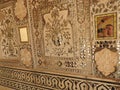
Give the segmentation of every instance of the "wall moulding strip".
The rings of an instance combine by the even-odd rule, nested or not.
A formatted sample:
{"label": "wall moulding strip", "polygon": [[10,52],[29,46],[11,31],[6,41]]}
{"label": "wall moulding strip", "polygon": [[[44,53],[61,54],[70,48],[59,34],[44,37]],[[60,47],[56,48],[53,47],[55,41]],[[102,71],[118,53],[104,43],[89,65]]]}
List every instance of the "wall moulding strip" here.
{"label": "wall moulding strip", "polygon": [[[83,87],[81,86],[84,85],[85,85],[86,88],[90,88],[87,90],[93,90],[94,87],[94,90],[98,90],[96,89],[101,87],[108,88],[104,90],[109,90],[109,88],[114,88],[116,90],[118,88],[119,88],[118,90],[120,89],[120,84],[119,80],[117,81],[98,79],[97,78],[95,79],[88,77],[84,78],[71,76],[61,75],[49,73],[47,73],[35,71],[26,70],[13,68],[5,67],[0,66],[0,77],[1,81],[0,83],[1,85],[6,86],[13,88],[15,87],[11,86],[12,85],[8,83],[11,82],[12,82],[19,86],[19,83],[25,83],[24,85],[27,89],[27,85],[28,87],[32,87],[33,86],[35,88],[40,87],[42,86],[43,88],[46,87],[46,90],[64,90],[68,88],[70,88],[70,90],[78,90]],[[73,89],[76,87],[78,89]],[[9,81],[9,82],[6,81],[10,80]],[[2,81],[2,84],[1,83]],[[67,85],[68,84],[70,85]],[[63,86],[60,86],[61,85]],[[17,90],[17,87],[16,88]]]}

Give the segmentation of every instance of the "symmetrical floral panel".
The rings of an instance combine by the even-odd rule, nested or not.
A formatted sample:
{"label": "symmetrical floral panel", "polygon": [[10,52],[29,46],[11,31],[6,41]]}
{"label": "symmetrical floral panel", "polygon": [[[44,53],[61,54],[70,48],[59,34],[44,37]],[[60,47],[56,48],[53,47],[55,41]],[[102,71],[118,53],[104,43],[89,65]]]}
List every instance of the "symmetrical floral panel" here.
{"label": "symmetrical floral panel", "polygon": [[45,52],[45,56],[54,56],[58,57],[56,56],[67,57],[73,57],[73,53],[72,48],[73,48],[72,31],[72,27],[70,23],[67,18],[68,16],[68,10],[64,10],[60,11],[59,8],[55,7],[54,7],[52,11],[51,10],[49,14],[45,14],[44,17],[45,23],[43,31],[44,31],[44,42]]}
{"label": "symmetrical floral panel", "polygon": [[[91,69],[92,65],[91,64],[91,59],[90,42],[88,42],[90,38],[89,35],[90,30],[89,23],[90,19],[89,18],[89,5],[90,3],[86,0],[47,0],[43,1],[35,0],[30,0],[29,2],[30,6],[29,11],[30,9],[30,15],[32,22],[31,22],[34,47],[35,62],[36,64],[37,69],[41,69],[46,70],[58,72],[69,72],[85,74],[91,74],[92,70]],[[87,11],[86,9],[87,7]],[[86,27],[85,25],[86,23]]]}

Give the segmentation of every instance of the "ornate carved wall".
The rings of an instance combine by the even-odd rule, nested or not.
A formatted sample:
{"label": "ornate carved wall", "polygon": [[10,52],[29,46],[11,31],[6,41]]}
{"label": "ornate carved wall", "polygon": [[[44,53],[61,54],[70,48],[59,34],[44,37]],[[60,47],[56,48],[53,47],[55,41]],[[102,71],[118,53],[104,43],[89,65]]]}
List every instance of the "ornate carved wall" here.
{"label": "ornate carved wall", "polygon": [[[120,74],[120,65],[119,54],[120,50],[119,45],[119,21],[120,1],[116,0],[106,0],[103,2],[102,0],[96,1],[98,0],[7,0],[2,0],[0,3],[0,20],[0,81],[0,85],[6,86],[17,90],[21,89],[30,90],[34,89],[47,90],[109,90],[119,90],[120,88],[119,84]],[[104,31],[104,27],[98,28],[101,26],[106,26],[106,30],[110,25],[109,29],[112,28],[113,30]]]}
{"label": "ornate carved wall", "polygon": [[[120,2],[117,0],[107,0],[104,2],[100,1],[98,2],[94,2],[94,3],[91,7],[91,33],[93,33],[93,35],[91,36],[93,52],[95,57],[93,57],[94,61],[95,61],[94,64],[95,75],[101,76],[102,77],[107,76],[105,77],[118,78],[119,76],[119,69],[120,71],[119,64],[120,60],[119,59],[119,27],[119,7],[120,9],[119,4]],[[105,34],[105,29],[108,27],[104,25],[110,25],[110,23],[113,27],[113,30],[111,35],[110,37],[110,33],[109,29],[106,35]],[[100,28],[102,29],[105,28],[103,31],[103,34],[101,33]],[[101,36],[102,35],[104,36]]]}
{"label": "ornate carved wall", "polygon": [[[31,24],[32,28],[32,33],[34,44],[34,51],[36,68],[39,70],[41,69],[46,70],[57,72],[64,72],[68,73],[69,72],[85,74],[86,75],[91,74],[91,69],[90,42],[88,42],[90,37],[89,36],[89,10],[89,3],[88,1],[80,0],[70,0],[72,1],[66,0],[67,1],[58,0],[48,1],[50,0],[42,1],[36,0],[32,0],[30,1],[29,2],[30,6],[29,11],[30,9],[30,14],[32,22]],[[81,14],[82,12],[84,15],[84,16]],[[86,24],[86,27],[83,26]],[[82,7],[82,9],[80,8],[79,7]]]}
{"label": "ornate carved wall", "polygon": [[[27,1],[23,0],[18,1],[12,0],[8,2],[6,2],[2,1],[5,3],[0,5],[1,7],[0,11],[3,16],[3,20],[1,20],[0,25],[0,35],[1,33],[0,42],[0,59],[1,63],[0,64],[4,66],[21,67],[33,67],[32,50],[32,46],[30,34],[31,33],[31,29],[29,24],[28,15],[28,11],[27,6],[28,8]],[[20,37],[20,30],[22,27],[26,27],[27,28],[29,41],[26,43],[22,43]],[[25,37],[24,35],[23,37]]]}
{"label": "ornate carved wall", "polygon": [[46,73],[34,71],[25,70],[21,69],[10,68],[4,67],[0,67],[0,85],[6,86],[12,88],[16,90],[120,90],[120,88],[119,84],[117,80],[115,81],[107,79],[92,78],[86,77],[73,76],[69,75],[70,76],[56,74]]}

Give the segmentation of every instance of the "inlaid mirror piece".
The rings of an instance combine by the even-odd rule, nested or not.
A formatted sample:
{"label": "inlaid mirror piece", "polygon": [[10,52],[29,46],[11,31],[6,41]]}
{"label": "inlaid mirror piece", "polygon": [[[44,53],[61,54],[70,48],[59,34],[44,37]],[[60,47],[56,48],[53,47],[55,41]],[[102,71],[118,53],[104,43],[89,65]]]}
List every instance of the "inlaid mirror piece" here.
{"label": "inlaid mirror piece", "polygon": [[97,15],[95,17],[95,25],[96,33],[96,37],[97,41],[99,39],[116,39],[116,21],[117,23],[116,18],[116,13],[111,13],[107,14],[103,14]]}
{"label": "inlaid mirror piece", "polygon": [[27,27],[23,27],[19,28],[20,37],[20,41],[23,42],[28,42],[28,34]]}

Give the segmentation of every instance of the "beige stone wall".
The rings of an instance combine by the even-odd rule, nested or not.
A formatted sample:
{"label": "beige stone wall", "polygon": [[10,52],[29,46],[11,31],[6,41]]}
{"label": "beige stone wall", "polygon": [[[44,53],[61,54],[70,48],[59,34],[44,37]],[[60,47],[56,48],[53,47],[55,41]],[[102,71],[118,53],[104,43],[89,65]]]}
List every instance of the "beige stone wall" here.
{"label": "beige stone wall", "polygon": [[[107,0],[103,1],[91,0],[12,0],[6,1],[8,0],[2,0],[0,3],[0,16],[3,18],[0,18],[0,80],[0,84],[6,86],[16,89],[21,87],[22,90],[25,86],[25,89],[32,88],[40,89],[47,88],[44,90],[50,90],[48,89],[57,90],[77,90],[81,89],[90,90],[100,90],[102,89],[107,90],[111,89],[112,90],[119,90],[119,76],[120,68],[119,61],[120,63],[119,56],[120,49],[119,46],[119,20],[120,2],[117,0]],[[106,24],[111,24],[115,27],[113,31],[101,31],[100,30],[98,34],[99,22],[103,24],[104,20],[99,20],[103,18],[107,18],[107,23],[104,23],[104,28]]]}

